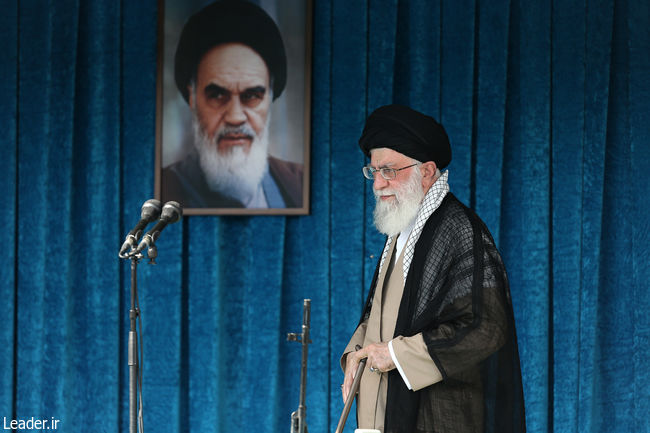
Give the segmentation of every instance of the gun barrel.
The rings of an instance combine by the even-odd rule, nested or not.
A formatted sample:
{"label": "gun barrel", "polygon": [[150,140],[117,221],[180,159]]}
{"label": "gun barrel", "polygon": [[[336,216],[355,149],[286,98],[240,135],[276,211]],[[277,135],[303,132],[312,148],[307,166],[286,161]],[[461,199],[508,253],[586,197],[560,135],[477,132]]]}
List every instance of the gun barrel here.
{"label": "gun barrel", "polygon": [[360,361],[351,389],[351,390],[346,400],[339,422],[335,431],[335,433],[341,433],[344,427],[353,402],[359,388],[361,377],[365,368],[367,358],[365,358]]}
{"label": "gun barrel", "polygon": [[300,401],[299,411],[300,415],[299,420],[299,433],[305,433],[306,403],[305,405],[306,395],[307,371],[308,349],[308,345],[310,342],[309,334],[310,328],[310,313],[311,299],[304,299],[303,306],[302,344],[301,376]]}
{"label": "gun barrel", "polygon": [[311,300],[309,299],[304,299],[303,304],[303,331],[305,326],[309,329],[310,323],[310,310]]}
{"label": "gun barrel", "polygon": [[306,407],[305,403],[306,397],[307,368],[308,350],[308,344],[311,343],[309,334],[310,332],[310,315],[311,299],[304,299],[303,304],[303,315],[302,332],[299,334],[289,334],[287,338],[291,341],[300,341],[302,345],[301,370],[299,408],[292,414],[291,433],[307,433],[306,420]]}

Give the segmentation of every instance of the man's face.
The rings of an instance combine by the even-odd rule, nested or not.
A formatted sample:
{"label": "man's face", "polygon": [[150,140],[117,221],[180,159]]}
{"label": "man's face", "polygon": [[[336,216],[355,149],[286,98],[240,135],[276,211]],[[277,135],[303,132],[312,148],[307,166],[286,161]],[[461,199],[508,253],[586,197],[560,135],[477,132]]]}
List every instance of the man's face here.
{"label": "man's face", "polygon": [[[396,172],[396,179],[388,180],[384,179],[378,171],[375,175],[373,186],[374,192],[377,202],[373,215],[375,225],[380,232],[390,236],[394,236],[404,230],[416,216],[425,193],[423,182],[423,177],[416,165]],[[379,148],[371,150],[371,166],[377,169],[388,167],[396,170],[413,164],[413,160],[406,156],[393,150],[385,148]]]}
{"label": "man's face", "polygon": [[[391,180],[386,180],[377,171],[373,184],[374,191],[379,194],[378,201],[389,202],[393,202],[397,200],[396,192],[402,189],[404,184],[409,180],[415,167],[411,167],[396,172],[396,178]],[[399,169],[414,164],[412,159],[396,151],[386,148],[379,148],[371,150],[371,160],[370,164],[373,168],[378,169],[386,167],[388,168]]]}
{"label": "man's face", "polygon": [[203,56],[197,68],[196,85],[196,92],[190,91],[190,105],[196,112],[203,131],[216,143],[218,153],[226,154],[236,147],[241,147],[244,152],[248,153],[255,137],[259,137],[265,129],[272,96],[269,87],[269,72],[264,60],[248,46],[237,43],[226,43],[214,47]]}

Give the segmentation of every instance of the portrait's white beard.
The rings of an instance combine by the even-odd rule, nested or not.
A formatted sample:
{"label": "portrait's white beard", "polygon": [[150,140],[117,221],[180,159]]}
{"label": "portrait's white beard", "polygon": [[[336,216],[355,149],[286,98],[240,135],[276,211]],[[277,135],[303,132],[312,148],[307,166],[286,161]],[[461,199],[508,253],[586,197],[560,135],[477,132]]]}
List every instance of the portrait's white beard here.
{"label": "portrait's white beard", "polygon": [[[378,231],[389,236],[394,236],[398,234],[407,227],[416,216],[425,194],[422,187],[422,176],[418,166],[416,166],[408,180],[400,188],[389,188],[379,191],[373,190],[376,200],[376,206],[373,213],[374,219],[374,223]],[[381,200],[381,195],[391,195],[394,194],[395,198],[388,201]]]}
{"label": "portrait's white beard", "polygon": [[[267,120],[261,135],[257,136],[254,130],[247,124],[237,127],[226,126],[217,131],[211,139],[204,130],[195,111],[192,117],[194,136],[194,145],[198,153],[200,165],[210,189],[241,201],[245,205],[251,200],[259,186],[267,169],[269,116]],[[245,134],[253,137],[249,152],[247,154],[242,146],[233,146],[224,154],[219,153],[217,144],[220,137],[227,133],[236,134]]]}

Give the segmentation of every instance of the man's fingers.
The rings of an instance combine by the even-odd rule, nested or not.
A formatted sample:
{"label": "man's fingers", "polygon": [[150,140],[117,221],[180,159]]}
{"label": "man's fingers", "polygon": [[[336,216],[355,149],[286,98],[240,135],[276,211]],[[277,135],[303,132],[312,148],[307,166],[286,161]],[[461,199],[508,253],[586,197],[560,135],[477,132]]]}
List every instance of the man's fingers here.
{"label": "man's fingers", "polygon": [[376,343],[367,346],[364,348],[356,352],[357,357],[361,359],[367,358],[366,367],[373,370],[370,371],[387,371],[391,369],[390,363],[385,359],[387,352],[389,357],[390,355],[387,348],[387,344],[383,343]]}
{"label": "man's fingers", "polygon": [[343,401],[345,402],[347,399],[350,392],[351,387],[354,377],[354,372],[351,373],[353,374],[346,374],[344,380],[342,391],[343,395]]}
{"label": "man's fingers", "polygon": [[363,348],[354,352],[352,352],[347,355],[346,368],[342,389],[342,393],[343,401],[347,401],[347,399],[351,391],[352,384],[356,376],[360,360],[367,358],[367,349]]}
{"label": "man's fingers", "polygon": [[342,393],[343,401],[345,402],[348,396],[354,377],[356,373],[356,368],[358,363],[354,357],[349,355],[346,363],[346,367],[342,389]]}
{"label": "man's fingers", "polygon": [[387,343],[378,343],[367,346],[366,350],[368,359],[366,364],[368,368],[373,368],[373,371],[378,370],[381,372],[386,372],[391,370],[395,367],[391,358]]}
{"label": "man's fingers", "polygon": [[354,352],[354,359],[358,362],[363,359],[368,357],[368,347],[366,347]]}

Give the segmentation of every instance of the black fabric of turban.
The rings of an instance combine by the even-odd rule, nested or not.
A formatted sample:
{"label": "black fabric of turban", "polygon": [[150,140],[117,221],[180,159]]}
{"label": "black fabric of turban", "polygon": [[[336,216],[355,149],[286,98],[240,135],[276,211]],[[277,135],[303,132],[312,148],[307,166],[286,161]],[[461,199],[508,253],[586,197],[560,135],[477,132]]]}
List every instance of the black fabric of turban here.
{"label": "black fabric of turban", "polygon": [[205,53],[219,44],[235,42],[244,44],[256,51],[265,62],[273,81],[273,99],[279,97],[286,85],[287,65],[286,55],[281,35],[277,26],[270,16],[258,6],[248,2],[237,0],[226,0],[212,3],[190,17],[181,33],[175,56],[175,82],[184,99],[189,102],[188,84],[195,75],[199,63]]}
{"label": "black fabric of turban", "polygon": [[370,157],[370,150],[376,148],[389,148],[421,162],[434,161],[439,169],[446,167],[451,162],[451,149],[448,137],[442,125],[432,118],[403,105],[388,105],[376,109],[368,118],[359,141],[359,146],[366,156]]}

